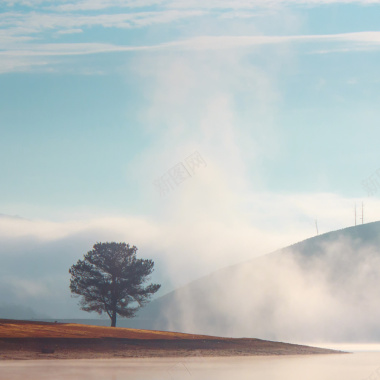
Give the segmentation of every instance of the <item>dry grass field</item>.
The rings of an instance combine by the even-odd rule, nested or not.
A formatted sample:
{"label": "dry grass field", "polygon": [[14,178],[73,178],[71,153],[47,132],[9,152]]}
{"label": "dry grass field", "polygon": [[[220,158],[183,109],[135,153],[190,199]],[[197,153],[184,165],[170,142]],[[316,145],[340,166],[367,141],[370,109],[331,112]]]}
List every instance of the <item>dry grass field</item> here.
{"label": "dry grass field", "polygon": [[299,345],[244,338],[239,339],[218,337],[170,332],[107,327],[84,325],[8,320],[0,320],[0,359],[86,359],[109,358],[148,357],[208,356],[236,356],[259,355],[298,355],[339,353],[335,351]]}
{"label": "dry grass field", "polygon": [[126,328],[114,328],[108,327],[87,325],[58,323],[40,322],[12,320],[0,320],[0,338],[75,338],[112,338],[135,339],[163,339],[167,340],[178,339],[217,339],[216,337],[200,335],[186,334],[182,333],[134,329]]}

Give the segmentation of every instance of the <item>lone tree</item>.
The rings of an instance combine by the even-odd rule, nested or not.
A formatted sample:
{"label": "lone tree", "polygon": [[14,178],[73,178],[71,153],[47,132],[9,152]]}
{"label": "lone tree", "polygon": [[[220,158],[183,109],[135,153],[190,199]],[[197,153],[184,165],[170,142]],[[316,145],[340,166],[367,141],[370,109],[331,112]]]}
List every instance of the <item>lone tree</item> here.
{"label": "lone tree", "polygon": [[84,259],[79,261],[68,270],[71,275],[70,284],[70,289],[73,294],[77,296],[82,296],[80,303],[81,309],[88,312],[107,313],[111,320],[111,326],[115,328],[117,314],[123,317],[133,317],[138,309],[146,304],[152,295],[158,291],[161,285],[157,284],[150,284],[144,288],[143,283],[149,279],[148,277],[153,271],[154,263],[152,260],[138,259],[136,257],[137,247],[124,243],[96,243],[91,251],[84,255]]}

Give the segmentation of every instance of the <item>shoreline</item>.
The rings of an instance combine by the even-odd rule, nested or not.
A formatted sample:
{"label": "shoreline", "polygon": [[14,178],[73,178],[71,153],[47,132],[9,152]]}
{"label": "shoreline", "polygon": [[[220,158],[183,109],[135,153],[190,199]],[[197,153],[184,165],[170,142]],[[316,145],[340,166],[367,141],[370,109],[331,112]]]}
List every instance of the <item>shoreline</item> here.
{"label": "shoreline", "polygon": [[12,338],[0,339],[0,360],[27,360],[50,359],[97,359],[134,358],[159,358],[182,357],[212,357],[243,356],[274,356],[340,354],[345,352],[307,346],[265,341],[254,339],[208,340],[145,340],[110,338],[81,339],[59,338]]}
{"label": "shoreline", "polygon": [[309,355],[332,354],[340,354],[346,352],[329,349],[249,338],[228,338],[171,332],[122,328],[100,327],[86,325],[6,320],[0,320],[0,360],[80,359],[157,358],[257,356]]}

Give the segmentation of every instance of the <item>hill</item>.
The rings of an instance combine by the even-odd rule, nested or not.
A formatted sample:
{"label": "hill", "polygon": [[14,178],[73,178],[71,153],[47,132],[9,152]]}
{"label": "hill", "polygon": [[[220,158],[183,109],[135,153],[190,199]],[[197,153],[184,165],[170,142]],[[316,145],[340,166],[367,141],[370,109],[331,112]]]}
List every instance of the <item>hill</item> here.
{"label": "hill", "polygon": [[160,331],[155,331],[70,324],[7,320],[0,320],[0,359],[44,359],[48,358],[59,359],[134,357],[192,356],[230,356],[253,355],[287,355],[324,354],[339,353],[338,351],[328,350],[312,347],[265,341],[256,339],[238,339]]}
{"label": "hill", "polygon": [[229,336],[255,336],[265,339],[304,342],[380,342],[380,221],[348,228],[314,237],[277,251],[231,267],[225,268],[193,282],[154,301],[140,312],[140,317],[149,328],[166,329]]}

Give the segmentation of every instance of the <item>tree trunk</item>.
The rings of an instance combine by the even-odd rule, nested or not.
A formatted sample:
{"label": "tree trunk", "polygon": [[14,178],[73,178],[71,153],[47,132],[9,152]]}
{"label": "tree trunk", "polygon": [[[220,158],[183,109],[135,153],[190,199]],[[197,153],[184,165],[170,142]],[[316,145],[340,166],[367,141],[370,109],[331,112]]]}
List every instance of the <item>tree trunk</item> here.
{"label": "tree trunk", "polygon": [[116,327],[116,320],[117,314],[115,310],[112,314],[111,323],[111,327]]}
{"label": "tree trunk", "polygon": [[116,285],[116,279],[113,273],[112,278],[112,284],[111,282],[112,288],[112,314],[111,323],[111,327],[116,327],[117,310],[117,306],[116,291],[115,289]]}

